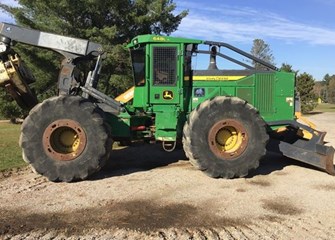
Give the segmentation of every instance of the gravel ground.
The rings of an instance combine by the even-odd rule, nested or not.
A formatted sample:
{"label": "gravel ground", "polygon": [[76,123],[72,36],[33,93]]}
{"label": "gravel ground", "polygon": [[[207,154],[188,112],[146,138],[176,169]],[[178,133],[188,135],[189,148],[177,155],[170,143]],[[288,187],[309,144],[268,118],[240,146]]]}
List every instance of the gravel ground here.
{"label": "gravel ground", "polygon": [[[71,183],[53,183],[34,173],[28,168],[5,172],[0,177],[0,239],[214,239],[335,239],[335,177],[298,162],[269,154],[258,169],[254,171],[246,178],[229,180],[209,178],[200,171],[194,169],[187,161],[182,149],[171,153],[162,152],[159,145],[135,145],[131,147],[113,151],[110,164],[107,168],[86,181]],[[314,114],[308,118],[317,123],[319,129],[329,131],[326,140],[335,147],[335,113]]]}

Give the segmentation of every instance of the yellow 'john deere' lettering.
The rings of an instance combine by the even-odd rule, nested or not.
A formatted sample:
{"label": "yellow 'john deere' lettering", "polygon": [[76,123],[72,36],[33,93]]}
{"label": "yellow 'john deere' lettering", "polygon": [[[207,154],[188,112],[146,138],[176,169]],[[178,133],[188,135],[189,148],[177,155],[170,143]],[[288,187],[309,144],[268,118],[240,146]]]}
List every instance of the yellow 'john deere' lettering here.
{"label": "yellow 'john deere' lettering", "polygon": [[193,80],[196,81],[235,81],[243,78],[246,76],[193,76]]}

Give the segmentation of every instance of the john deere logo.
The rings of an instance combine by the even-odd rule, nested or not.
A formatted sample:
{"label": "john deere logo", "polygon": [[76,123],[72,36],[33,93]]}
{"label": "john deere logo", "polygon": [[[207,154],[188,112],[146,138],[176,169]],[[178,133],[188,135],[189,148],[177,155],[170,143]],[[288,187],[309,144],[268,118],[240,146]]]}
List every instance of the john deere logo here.
{"label": "john deere logo", "polygon": [[173,92],[169,90],[165,90],[164,92],[163,90],[163,99],[168,100],[172,100],[173,98]]}

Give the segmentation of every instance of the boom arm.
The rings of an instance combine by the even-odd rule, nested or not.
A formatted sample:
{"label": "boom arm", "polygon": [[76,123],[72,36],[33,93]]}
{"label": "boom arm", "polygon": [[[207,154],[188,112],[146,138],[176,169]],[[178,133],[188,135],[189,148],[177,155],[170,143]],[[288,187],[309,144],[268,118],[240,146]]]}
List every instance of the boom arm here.
{"label": "boom arm", "polygon": [[75,77],[77,70],[77,64],[82,60],[91,60],[103,53],[101,45],[87,40],[54,34],[35,30],[21,27],[12,24],[4,23],[0,23],[0,32],[2,48],[5,44],[5,50],[0,50],[0,54],[4,55],[9,52],[10,46],[14,41],[34,46],[53,50],[63,55],[64,59],[61,65],[58,81],[59,94],[69,94],[79,87],[78,81]]}
{"label": "boom arm", "polygon": [[0,23],[0,35],[4,36],[12,40],[26,44],[39,47],[45,48],[52,49],[59,52],[64,52],[72,54],[79,56],[86,56],[94,53],[95,52],[102,53],[102,45],[87,40],[58,35],[25,28],[10,24],[6,23]]}

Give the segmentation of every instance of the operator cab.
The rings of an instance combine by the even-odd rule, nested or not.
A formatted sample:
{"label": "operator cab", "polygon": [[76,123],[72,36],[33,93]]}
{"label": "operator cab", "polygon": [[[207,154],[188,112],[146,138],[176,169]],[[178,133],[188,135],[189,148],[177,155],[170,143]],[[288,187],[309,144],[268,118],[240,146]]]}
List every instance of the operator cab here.
{"label": "operator cab", "polygon": [[136,108],[142,108],[146,110],[154,105],[182,105],[184,83],[183,82],[189,75],[184,73],[185,65],[190,67],[191,61],[191,53],[184,59],[185,46],[203,43],[199,40],[151,35],[142,35],[133,39],[127,47],[130,49],[132,61],[135,87],[133,106]]}

